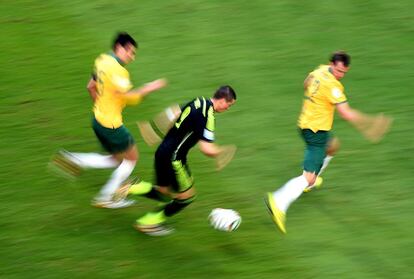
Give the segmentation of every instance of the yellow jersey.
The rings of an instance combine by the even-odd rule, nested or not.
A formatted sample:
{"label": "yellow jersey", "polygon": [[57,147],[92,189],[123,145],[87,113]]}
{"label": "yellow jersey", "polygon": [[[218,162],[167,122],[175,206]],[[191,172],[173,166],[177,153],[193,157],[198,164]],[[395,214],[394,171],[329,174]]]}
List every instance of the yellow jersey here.
{"label": "yellow jersey", "polygon": [[96,78],[97,88],[97,97],[95,101],[93,110],[96,120],[103,126],[109,128],[119,128],[123,123],[122,116],[122,112],[126,105],[131,104],[137,104],[142,98],[136,93],[133,97],[125,95],[132,87],[128,71],[123,66],[114,55],[108,54],[102,54],[95,60],[94,69],[94,73]]}
{"label": "yellow jersey", "polygon": [[342,103],[348,101],[344,93],[344,87],[334,76],[329,70],[330,65],[321,65],[321,66],[309,74],[305,82],[305,89],[303,106],[298,121],[298,126],[302,129],[309,129],[316,133],[318,130],[327,131],[332,129],[335,107],[336,104]]}

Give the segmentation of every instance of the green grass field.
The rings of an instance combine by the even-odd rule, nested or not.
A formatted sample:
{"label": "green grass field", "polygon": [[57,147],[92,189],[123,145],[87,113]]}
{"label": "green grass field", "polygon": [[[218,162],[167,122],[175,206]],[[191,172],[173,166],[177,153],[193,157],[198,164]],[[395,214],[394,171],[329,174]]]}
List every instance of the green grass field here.
{"label": "green grass field", "polygon": [[[174,0],[168,1],[109,1],[18,0],[0,2],[0,56],[1,128],[0,209],[0,278],[346,278],[412,278],[414,273],[413,185],[414,155],[413,131],[414,103],[413,91],[414,2],[407,0],[385,1],[289,1],[285,0],[229,1]],[[167,88],[151,96],[139,106],[127,108],[124,114],[125,124],[135,135],[141,155],[135,174],[151,180],[154,148],[145,146],[135,126],[135,121],[150,118],[168,105],[202,95],[209,97],[220,84],[231,84],[238,92],[238,103],[227,113],[217,116],[217,137],[220,144],[236,144],[239,149],[234,161],[220,173],[214,171],[214,162],[193,149],[190,160],[199,200],[172,220],[177,233],[163,238],[153,238],[138,233],[130,226],[136,218],[154,206],[153,202],[140,198],[137,207],[118,210],[101,210],[90,207],[90,200],[109,176],[110,171],[87,171],[76,181],[65,180],[47,171],[47,164],[51,155],[60,148],[76,151],[99,151],[100,147],[90,127],[91,102],[85,88],[96,56],[108,50],[115,31],[129,31],[141,43],[137,59],[129,68],[135,86],[163,76],[171,82]],[[265,192],[274,190],[301,171],[303,145],[295,127],[302,100],[302,83],[307,73],[327,60],[330,52],[345,48],[352,56],[352,69],[343,81],[351,106],[368,113],[384,112],[395,119],[393,128],[381,144],[372,145],[342,120],[337,119],[334,132],[342,140],[342,149],[326,171],[324,188],[301,197],[290,209],[287,221],[288,235],[282,236],[270,220],[262,200]],[[234,233],[217,232],[207,224],[207,215],[215,207],[234,208],[244,217],[240,228]]]}

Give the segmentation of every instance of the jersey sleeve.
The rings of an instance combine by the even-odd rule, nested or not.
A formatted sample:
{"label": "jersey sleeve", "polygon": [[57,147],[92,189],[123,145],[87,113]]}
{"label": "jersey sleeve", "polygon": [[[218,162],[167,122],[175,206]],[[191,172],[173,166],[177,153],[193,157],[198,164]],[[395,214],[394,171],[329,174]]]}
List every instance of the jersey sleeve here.
{"label": "jersey sleeve", "polygon": [[336,87],[332,87],[327,94],[328,101],[332,104],[337,104],[342,103],[347,101],[347,99],[343,91],[343,90],[344,89],[337,86]]}
{"label": "jersey sleeve", "polygon": [[214,142],[215,140],[215,120],[213,107],[212,106],[208,109],[207,116],[202,118],[204,119],[203,123],[204,122],[202,126],[202,131],[200,131],[200,139],[209,142]]}
{"label": "jersey sleeve", "polygon": [[131,83],[128,71],[126,69],[119,65],[114,63],[112,63],[106,67],[106,74],[113,88],[117,91],[121,93],[125,93],[129,91],[132,87],[132,83]]}
{"label": "jersey sleeve", "polygon": [[131,82],[129,78],[129,74],[122,74],[115,72],[114,72],[111,77],[111,79],[112,83],[117,90],[118,91],[122,93],[125,93],[129,91],[132,87],[132,86]]}

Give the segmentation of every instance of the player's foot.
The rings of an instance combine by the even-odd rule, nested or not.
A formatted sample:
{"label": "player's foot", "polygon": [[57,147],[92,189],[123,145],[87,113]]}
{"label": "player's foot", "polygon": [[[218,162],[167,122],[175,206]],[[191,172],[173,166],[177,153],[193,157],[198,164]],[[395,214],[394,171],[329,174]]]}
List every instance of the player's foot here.
{"label": "player's foot", "polygon": [[119,188],[116,191],[113,196],[113,200],[116,200],[114,201],[125,199],[128,195],[132,194],[137,195],[142,195],[147,193],[151,190],[152,186],[152,184],[148,182],[143,181],[139,181],[139,179],[137,178],[133,178],[135,179],[129,180],[123,185]]}
{"label": "player's foot", "polygon": [[280,210],[277,206],[272,194],[268,192],[264,199],[265,203],[272,218],[272,219],[282,233],[286,234],[286,230],[285,223],[286,220],[285,213]]}
{"label": "player's foot", "polygon": [[124,208],[129,207],[135,204],[135,202],[134,200],[122,199],[116,201],[114,200],[103,199],[99,198],[96,198],[91,201],[92,206],[99,208],[104,208],[113,209]]}
{"label": "player's foot", "polygon": [[170,227],[168,227],[162,224],[150,225],[143,225],[136,223],[133,226],[135,229],[145,234],[152,236],[163,236],[168,235],[174,232],[174,229]]}
{"label": "player's foot", "polygon": [[128,196],[130,187],[135,184],[138,183],[138,178],[131,178],[133,179],[128,179],[122,186],[117,189],[113,195],[113,200],[116,201],[122,200],[126,198]]}
{"label": "player's foot", "polygon": [[81,169],[82,168],[75,163],[75,158],[68,152],[64,150],[60,150],[53,156],[50,163],[49,164],[49,168],[59,174],[71,179],[73,179],[80,175]]}
{"label": "player's foot", "polygon": [[143,233],[153,236],[162,236],[170,234],[175,230],[171,228],[166,226],[165,225],[166,218],[163,212],[162,211],[160,212],[151,212],[138,219],[134,225],[134,228]]}
{"label": "player's foot", "polygon": [[306,193],[307,193],[313,190],[314,189],[318,189],[322,187],[323,182],[323,178],[318,176],[316,179],[314,184],[309,186],[305,188],[303,192]]}

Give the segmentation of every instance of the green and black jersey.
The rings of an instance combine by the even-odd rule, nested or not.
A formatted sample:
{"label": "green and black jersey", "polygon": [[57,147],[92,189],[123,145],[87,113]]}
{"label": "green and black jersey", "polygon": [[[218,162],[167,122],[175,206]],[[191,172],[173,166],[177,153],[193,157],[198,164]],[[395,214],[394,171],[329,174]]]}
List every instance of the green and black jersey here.
{"label": "green and black jersey", "polygon": [[199,97],[184,105],[181,109],[182,113],[171,129],[169,131],[158,148],[157,154],[165,158],[169,158],[171,160],[181,160],[186,161],[186,156],[188,152],[200,139],[209,142],[213,142],[214,140],[215,121],[213,104],[211,100],[203,97]]}

